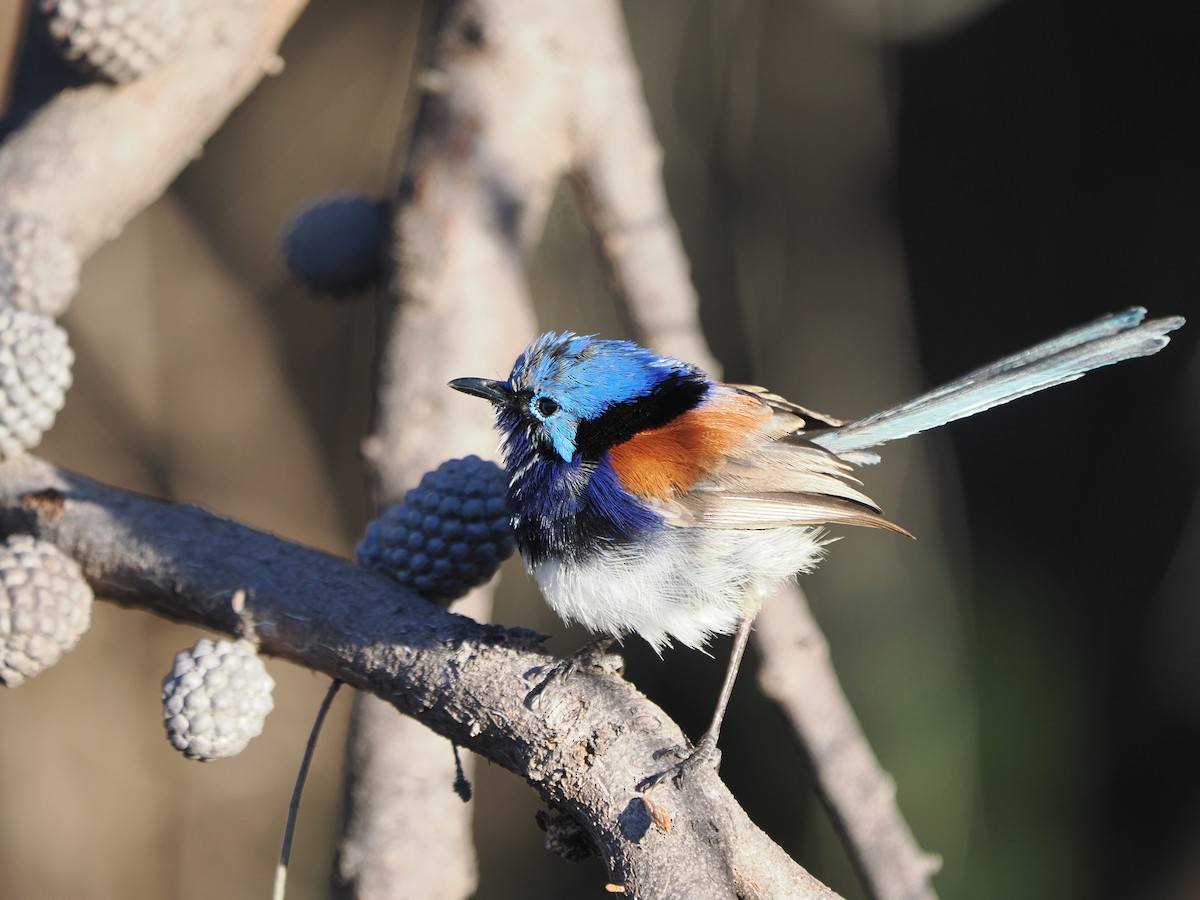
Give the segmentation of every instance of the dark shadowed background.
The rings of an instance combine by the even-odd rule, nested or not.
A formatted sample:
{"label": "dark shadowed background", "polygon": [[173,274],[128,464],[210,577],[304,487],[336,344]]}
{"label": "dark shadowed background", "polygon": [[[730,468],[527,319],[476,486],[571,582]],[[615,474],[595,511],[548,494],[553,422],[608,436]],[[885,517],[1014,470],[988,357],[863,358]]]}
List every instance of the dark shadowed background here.
{"label": "dark shadowed background", "polygon": [[[847,689],[921,844],[946,861],[936,884],[943,898],[1194,898],[1200,896],[1200,419],[1200,125],[1200,13],[1184,0],[662,0],[625,6],[665,162],[667,187],[691,258],[709,338],[730,379],[767,384],[802,404],[856,417],[1105,312],[1136,304],[1194,319],[1159,357],[1131,362],[895,448],[864,478],[872,495],[920,540],[849,532],[806,585]],[[316,196],[347,189],[386,194],[397,171],[423,6],[410,2],[317,0],[284,43],[284,71],[260,86],[165,196],[85,265],[82,290],[64,321],[78,358],[66,409],[38,452],[95,478],[212,509],[297,540],[349,555],[364,523],[359,446],[369,414],[371,298],[329,303],[290,283],[280,265],[279,238],[288,216]],[[242,757],[205,766],[185,761],[162,738],[158,683],[195,631],[99,603],[93,629],[59,667],[0,698],[0,898],[246,898],[267,896],[294,773],[325,679],[274,661],[276,712]],[[723,775],[752,816],[813,872],[849,898],[862,896],[780,715],[757,694],[752,661],[741,677],[725,733]],[[602,869],[549,856],[533,820],[537,798],[511,775],[481,763],[476,784],[482,899],[602,896]],[[622,333],[571,197],[561,193],[531,274],[543,326]],[[339,782],[347,697],[340,698],[319,750],[302,812],[289,897],[325,896],[340,812]],[[697,735],[711,713],[726,653],[669,652],[663,660],[630,641],[627,675]],[[567,653],[586,638],[553,620],[517,564],[508,565],[495,618],[555,634],[552,648]],[[14,118],[54,79],[37,39],[28,41]]]}

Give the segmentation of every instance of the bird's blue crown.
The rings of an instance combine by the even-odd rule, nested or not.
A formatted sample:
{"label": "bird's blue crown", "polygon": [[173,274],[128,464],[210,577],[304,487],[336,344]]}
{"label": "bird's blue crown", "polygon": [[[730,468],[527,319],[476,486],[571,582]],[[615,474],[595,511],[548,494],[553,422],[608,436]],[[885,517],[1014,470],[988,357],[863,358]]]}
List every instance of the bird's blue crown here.
{"label": "bird's blue crown", "polygon": [[709,381],[699,369],[682,361],[656,354],[630,341],[610,340],[567,332],[560,334],[549,332],[532,341],[517,359],[506,385],[514,397],[500,423],[504,432],[526,431],[537,448],[568,463],[579,455],[595,460],[612,445],[645,428],[662,426],[676,415],[696,405],[708,389]]}

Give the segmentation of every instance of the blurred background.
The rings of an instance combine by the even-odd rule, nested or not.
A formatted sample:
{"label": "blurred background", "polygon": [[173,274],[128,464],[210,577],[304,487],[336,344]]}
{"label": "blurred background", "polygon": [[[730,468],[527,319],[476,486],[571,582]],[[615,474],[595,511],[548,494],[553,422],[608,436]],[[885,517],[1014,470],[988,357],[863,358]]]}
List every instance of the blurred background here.
{"label": "blurred background", "polygon": [[[661,0],[624,6],[711,342],[730,379],[755,382],[836,416],[863,415],[1070,326],[1133,304],[1193,318],[1167,350],[893,448],[865,478],[871,494],[919,539],[848,532],[805,587],[828,634],[836,667],[921,845],[945,859],[935,885],[944,898],[1200,898],[1200,358],[1200,153],[1198,11],[1180,0]],[[283,44],[284,72],[258,87],[163,198],[85,264],[81,291],[64,320],[78,358],[68,404],[38,453],[94,478],[178,501],[189,501],[306,543],[349,555],[365,522],[359,443],[368,422],[372,298],[329,302],[288,281],[278,247],[288,217],[315,197],[347,189],[387,195],[400,164],[415,54],[427,7],[398,0],[316,0]],[[60,666],[0,698],[0,898],[252,898],[268,893],[292,781],[325,679],[274,661],[276,712],[241,757],[205,766],[185,761],[164,741],[157,692],[174,654],[199,634],[138,612],[97,604],[93,629]],[[757,693],[752,660],[741,676],[723,738],[723,776],[750,814],[810,870],[848,898],[863,896],[779,713]],[[594,861],[573,865],[543,851],[535,795],[505,771],[480,763],[475,804],[483,899],[602,896],[602,871]],[[619,335],[621,327],[569,192],[560,192],[531,274],[542,325]],[[324,897],[338,825],[346,697],[340,698],[319,748],[301,814],[289,897]],[[631,640],[626,674],[695,736],[707,723],[726,659],[679,650],[661,660]],[[515,562],[504,569],[495,620],[552,633],[554,650],[570,653],[586,636],[555,621]],[[26,41],[9,128],[60,80],[37,36]]]}

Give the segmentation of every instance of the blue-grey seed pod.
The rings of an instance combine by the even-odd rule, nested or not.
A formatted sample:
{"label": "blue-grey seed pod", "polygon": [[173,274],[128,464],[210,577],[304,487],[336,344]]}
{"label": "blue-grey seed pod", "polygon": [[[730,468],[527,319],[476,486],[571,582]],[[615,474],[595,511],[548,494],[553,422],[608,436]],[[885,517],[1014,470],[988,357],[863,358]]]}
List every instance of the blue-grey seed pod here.
{"label": "blue-grey seed pod", "polygon": [[370,287],[379,277],[390,228],[387,203],[361,195],[346,194],[316,201],[295,216],[286,227],[283,247],[286,266],[291,276],[315,291],[336,296],[352,294]]}
{"label": "blue-grey seed pod", "polygon": [[401,502],[390,507],[368,526],[357,551],[360,564],[390,577],[431,601],[446,602],[489,580],[515,547],[506,502],[507,476],[497,464],[470,456],[448,461],[423,477],[419,486],[408,491]]}

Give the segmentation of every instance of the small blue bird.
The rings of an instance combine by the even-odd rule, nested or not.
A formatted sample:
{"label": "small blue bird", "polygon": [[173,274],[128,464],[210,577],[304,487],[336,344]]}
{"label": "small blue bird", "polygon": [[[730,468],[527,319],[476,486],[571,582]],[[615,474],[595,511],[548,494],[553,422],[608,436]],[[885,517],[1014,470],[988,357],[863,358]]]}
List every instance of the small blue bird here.
{"label": "small blue bird", "polygon": [[462,377],[449,386],[492,402],[503,441],[512,524],[523,560],[556,614],[611,639],[637,633],[659,651],[674,641],[701,649],[714,634],[736,634],[730,661],[710,728],[676,769],[677,782],[713,756],[726,706],[754,619],[764,597],[794,575],[814,569],[827,546],[826,526],[861,525],[908,533],[884,517],[879,507],[860,489],[851,467],[879,461],[872,448],[976,413],[1048,387],[1076,379],[1091,369],[1158,352],[1184,320],[1178,316],[1144,322],[1145,309],[1134,308],[1102,318],[993,364],[899,406],[851,423],[803,408],[761,388],[715,382],[694,365],[654,353],[632,342],[547,332],[529,344],[505,381]]}

